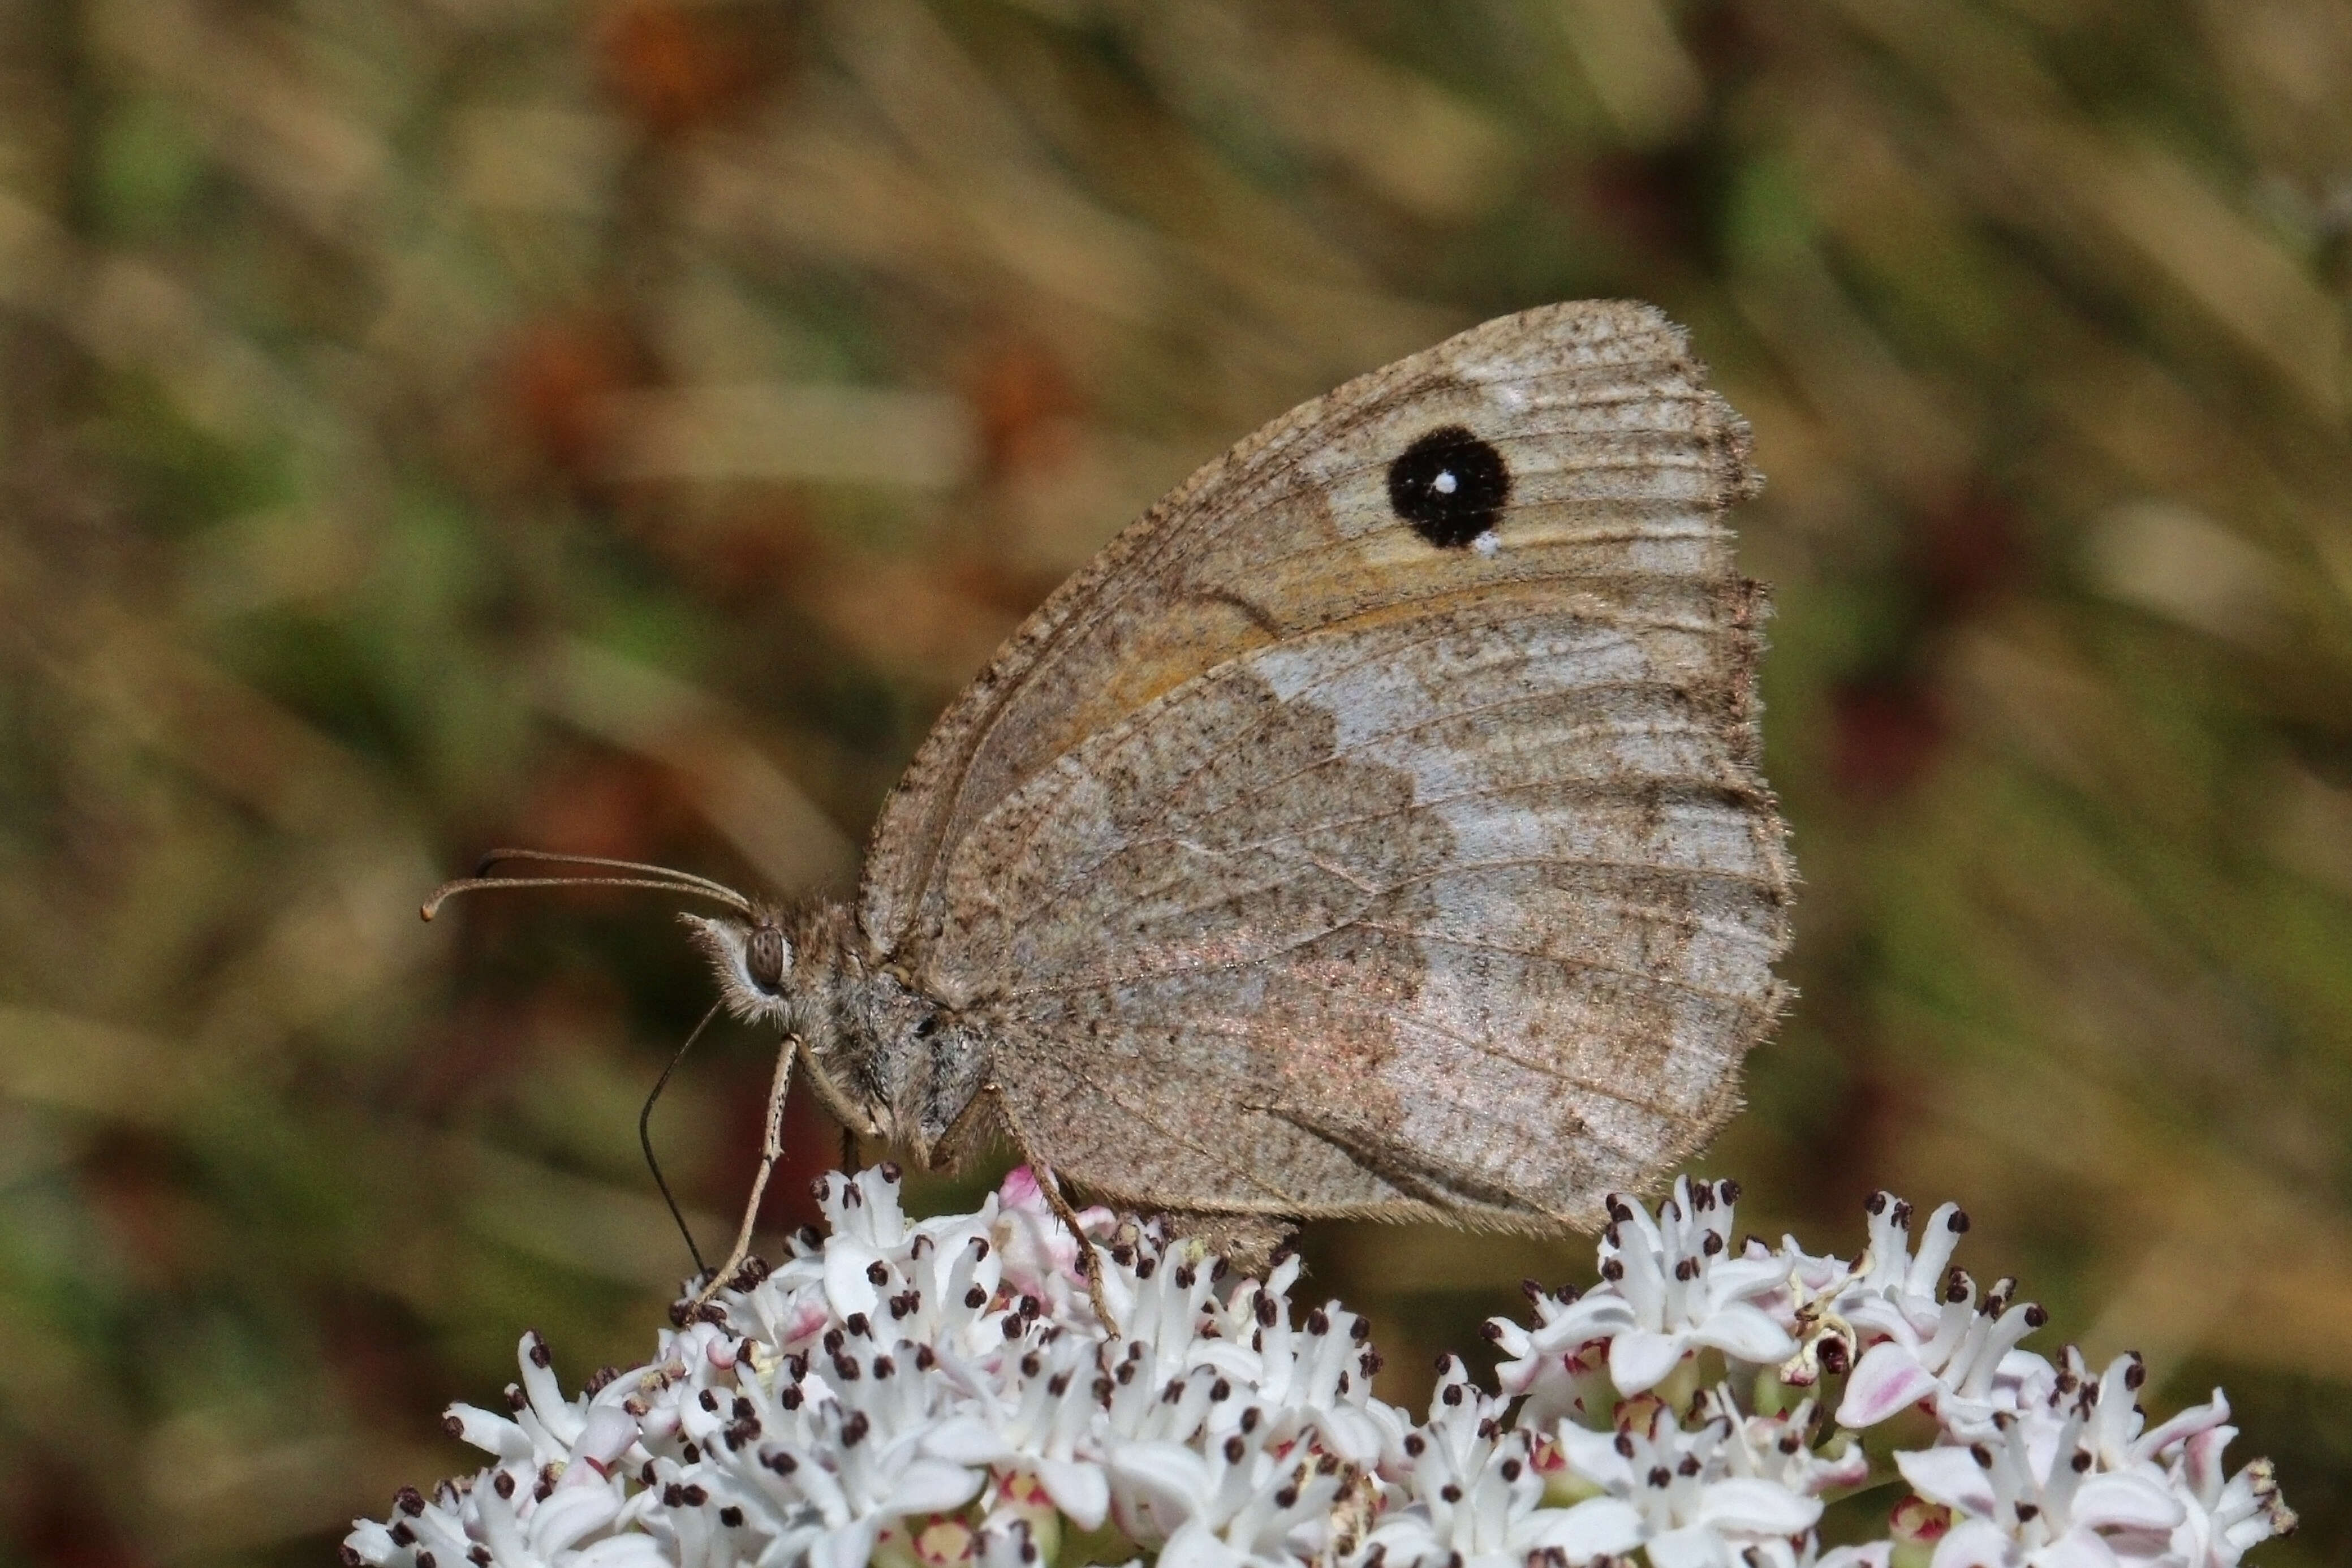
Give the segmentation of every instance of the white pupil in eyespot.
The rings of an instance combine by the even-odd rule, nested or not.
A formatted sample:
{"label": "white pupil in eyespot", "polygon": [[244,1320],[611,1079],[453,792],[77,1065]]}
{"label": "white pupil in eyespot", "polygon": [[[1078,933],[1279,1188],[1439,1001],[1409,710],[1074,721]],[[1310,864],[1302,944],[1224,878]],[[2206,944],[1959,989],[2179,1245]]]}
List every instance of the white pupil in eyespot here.
{"label": "white pupil in eyespot", "polygon": [[1458,480],[1451,468],[1440,470],[1432,481],[1432,489],[1440,494],[1449,495],[1454,493],[1458,487]]}

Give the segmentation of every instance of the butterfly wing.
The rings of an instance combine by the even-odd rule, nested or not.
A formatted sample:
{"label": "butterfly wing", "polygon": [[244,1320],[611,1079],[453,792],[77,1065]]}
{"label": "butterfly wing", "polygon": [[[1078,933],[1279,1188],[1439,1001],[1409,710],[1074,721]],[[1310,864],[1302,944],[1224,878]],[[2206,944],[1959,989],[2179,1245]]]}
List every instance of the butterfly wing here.
{"label": "butterfly wing", "polygon": [[867,934],[925,989],[988,1020],[1003,1088],[1059,1170],[1102,1193],[1163,1208],[1286,1214],[1422,1214],[1538,1226],[1589,1219],[1605,1191],[1633,1186],[1689,1152],[1734,1104],[1738,1060],[1775,1014],[1790,876],[1779,820],[1754,763],[1758,591],[1737,575],[1721,513],[1749,489],[1744,426],[1710,391],[1680,331],[1647,306],[1581,302],[1495,321],[1294,411],[1198,472],[1050,599],[940,721],[877,827],[860,910]]}

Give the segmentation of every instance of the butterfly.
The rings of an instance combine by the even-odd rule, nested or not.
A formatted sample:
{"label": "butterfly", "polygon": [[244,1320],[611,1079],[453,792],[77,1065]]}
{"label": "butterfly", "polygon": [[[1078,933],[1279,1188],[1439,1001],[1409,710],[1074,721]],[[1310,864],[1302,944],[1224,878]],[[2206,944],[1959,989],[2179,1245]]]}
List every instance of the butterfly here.
{"label": "butterfly", "polygon": [[1648,305],[1587,300],[1494,320],[1292,410],[1197,471],[1047,598],[943,714],[879,815],[856,900],[776,910],[697,878],[665,883],[728,904],[726,917],[688,917],[732,1013],[782,1031],[762,1180],[795,1061],[842,1124],[938,1165],[1008,1137],[1032,1165],[1100,1200],[1213,1228],[1345,1216],[1544,1232],[1597,1225],[1606,1194],[1639,1188],[1692,1152],[1736,1106],[1740,1060],[1777,1017],[1793,875],[1774,800],[1759,772],[1756,678],[1765,594],[1737,573],[1725,512],[1756,489],[1747,426],[1712,390],[1682,331]]}

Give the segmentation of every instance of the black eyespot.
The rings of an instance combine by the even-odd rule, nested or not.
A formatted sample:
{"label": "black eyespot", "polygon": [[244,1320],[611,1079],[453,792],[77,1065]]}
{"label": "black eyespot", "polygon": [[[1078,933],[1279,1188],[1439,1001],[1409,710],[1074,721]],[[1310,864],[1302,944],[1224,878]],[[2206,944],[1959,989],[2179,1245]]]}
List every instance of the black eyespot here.
{"label": "black eyespot", "polygon": [[1435,429],[1417,439],[1389,466],[1388,489],[1392,508],[1428,542],[1439,548],[1463,549],[1494,526],[1512,488],[1507,464],[1496,447],[1458,424]]}
{"label": "black eyespot", "polygon": [[755,987],[769,995],[781,994],[788,946],[781,928],[771,921],[763,920],[752,927],[746,941],[745,963],[748,976]]}

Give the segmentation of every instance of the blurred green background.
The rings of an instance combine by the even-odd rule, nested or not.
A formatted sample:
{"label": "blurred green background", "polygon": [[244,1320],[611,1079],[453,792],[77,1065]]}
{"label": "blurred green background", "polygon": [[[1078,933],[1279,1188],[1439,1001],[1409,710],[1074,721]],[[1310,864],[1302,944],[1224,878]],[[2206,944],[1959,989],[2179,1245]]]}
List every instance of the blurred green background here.
{"label": "blurred green background", "polygon": [[[710,991],[659,899],[511,894],[417,923],[430,885],[508,841],[657,858],[781,893],[844,884],[872,813],[936,711],[1031,605],[1166,485],[1290,404],[1484,317],[1570,296],[1643,296],[1684,320],[1755,431],[1769,490],[1740,515],[1748,568],[1778,589],[1767,732],[1804,875],[1793,1012],[1707,1168],[1746,1179],[1749,1224],[1850,1251],[1871,1189],[1968,1203],[1978,1277],[2013,1271],[2055,1316],[2037,1344],[2146,1350],[2167,1409],[2223,1381],[2306,1526],[2259,1563],[2352,1562],[2352,476],[2344,332],[2352,268],[2352,7],[2327,0],[839,0],[838,5],[499,0],[27,0],[0,8],[0,1562],[97,1567],[324,1561],[352,1514],[468,1461],[436,1423],[447,1399],[494,1400],[525,1324],[546,1330],[567,1381],[643,1354],[686,1260],[635,1156],[636,1101]],[[1352,1229],[1310,1238],[1319,1285],[1373,1310],[1401,1398],[1527,1275],[1577,1277],[1585,1247]],[[656,1123],[709,1240],[749,1173],[771,1042],[731,1029],[689,1067]],[[801,1173],[830,1162],[831,1131],[794,1119]]]}

